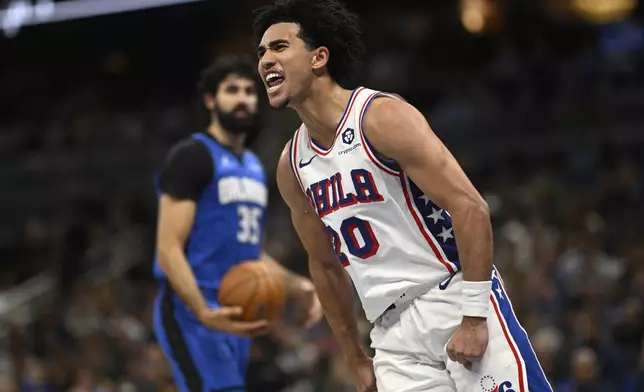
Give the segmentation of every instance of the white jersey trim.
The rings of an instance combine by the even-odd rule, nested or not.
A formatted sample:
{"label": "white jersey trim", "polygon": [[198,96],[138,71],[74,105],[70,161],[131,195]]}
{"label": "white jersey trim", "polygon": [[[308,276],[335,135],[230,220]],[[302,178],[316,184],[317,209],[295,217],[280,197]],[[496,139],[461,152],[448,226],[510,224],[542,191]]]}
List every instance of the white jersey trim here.
{"label": "white jersey trim", "polygon": [[364,134],[363,125],[363,120],[367,110],[373,99],[380,95],[385,96],[389,96],[380,92],[373,92],[367,99],[364,103],[359,113],[357,123],[358,121],[359,134],[366,153],[368,157],[374,164],[377,167],[384,172],[388,174],[396,177],[400,175],[400,171],[395,170],[386,166],[377,156],[371,145],[368,140]]}
{"label": "white jersey trim", "polygon": [[298,165],[297,160],[297,146],[300,133],[302,126],[299,126],[295,133],[293,137],[290,142],[289,154],[289,158],[293,172],[298,183],[304,194],[306,194],[306,190],[300,176],[297,166]]}
{"label": "white jersey trim", "polygon": [[350,116],[348,115],[352,112],[353,106],[357,98],[365,87],[358,87],[352,91],[352,94],[343,114],[336,128],[335,134],[333,142],[329,148],[325,149],[320,146],[316,145],[308,132],[307,132],[309,141],[308,141],[311,148],[314,152],[321,156],[326,156],[333,150],[336,141],[339,135],[343,129],[345,124]]}

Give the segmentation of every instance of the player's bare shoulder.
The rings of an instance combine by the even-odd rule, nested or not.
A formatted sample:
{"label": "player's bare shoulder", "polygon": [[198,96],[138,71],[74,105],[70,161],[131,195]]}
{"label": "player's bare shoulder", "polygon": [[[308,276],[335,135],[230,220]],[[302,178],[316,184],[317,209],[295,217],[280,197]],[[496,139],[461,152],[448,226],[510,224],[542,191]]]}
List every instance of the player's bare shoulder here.
{"label": "player's bare shoulder", "polygon": [[277,170],[278,174],[283,171],[287,171],[287,172],[291,170],[290,165],[290,157],[289,157],[291,146],[293,142],[293,139],[290,139],[286,144],[283,149],[278,160]]}
{"label": "player's bare shoulder", "polygon": [[427,121],[422,113],[412,105],[398,97],[394,97],[386,95],[381,95],[372,102],[363,119],[363,132],[375,149],[381,154],[396,160],[408,158],[415,152],[428,147],[427,143],[432,143],[437,141]]}
{"label": "player's bare shoulder", "polygon": [[283,198],[290,208],[292,208],[301,203],[301,199],[304,199],[304,196],[295,176],[291,165],[290,158],[291,145],[294,139],[290,139],[286,144],[279,158],[276,173],[276,179],[279,190]]}
{"label": "player's bare shoulder", "polygon": [[391,96],[382,94],[376,97],[364,115],[363,124],[364,131],[369,135],[374,133],[378,134],[383,132],[392,133],[396,130],[391,127],[405,127],[410,122],[418,122],[427,124],[423,115],[413,106],[398,96]]}
{"label": "player's bare shoulder", "polygon": [[[294,175],[292,171],[290,159],[290,151],[293,141],[291,138],[286,144],[282,151],[278,160],[276,174],[278,186],[282,189],[281,183],[291,182],[295,180]],[[293,177],[293,179],[289,178]]]}

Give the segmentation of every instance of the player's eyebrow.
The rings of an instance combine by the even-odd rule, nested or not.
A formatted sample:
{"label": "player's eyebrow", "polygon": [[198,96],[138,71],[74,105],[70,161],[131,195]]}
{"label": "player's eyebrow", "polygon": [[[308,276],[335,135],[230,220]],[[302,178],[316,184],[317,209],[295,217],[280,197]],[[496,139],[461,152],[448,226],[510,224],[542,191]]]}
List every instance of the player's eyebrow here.
{"label": "player's eyebrow", "polygon": [[[285,39],[275,39],[277,40],[270,41],[267,46],[271,48],[281,44],[286,44],[289,42]],[[257,47],[256,52],[259,53],[263,50],[265,49],[265,45],[261,45]]]}

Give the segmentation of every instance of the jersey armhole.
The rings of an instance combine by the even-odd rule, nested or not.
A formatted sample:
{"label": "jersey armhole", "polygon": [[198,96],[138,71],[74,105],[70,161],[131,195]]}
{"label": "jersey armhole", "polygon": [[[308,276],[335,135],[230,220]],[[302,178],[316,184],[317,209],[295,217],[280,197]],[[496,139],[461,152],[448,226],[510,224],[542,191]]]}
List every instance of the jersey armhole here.
{"label": "jersey armhole", "polygon": [[397,97],[390,94],[379,92],[374,92],[368,97],[360,111],[358,121],[359,134],[362,140],[366,152],[370,160],[380,169],[387,174],[398,177],[402,172],[400,165],[394,160],[385,158],[371,145],[363,131],[363,120],[368,108],[374,99],[380,96],[383,97],[389,97],[395,99],[400,99]]}
{"label": "jersey armhole", "polygon": [[197,138],[191,137],[185,139],[175,145],[167,156],[163,168],[159,171],[155,177],[155,184],[158,195],[166,194],[174,198],[181,200],[191,200],[195,202],[199,202],[205,189],[208,187],[213,177],[213,160],[207,146],[202,143],[201,144]]}
{"label": "jersey armhole", "polygon": [[194,140],[202,145],[205,149],[209,156],[209,161],[211,162],[212,170],[212,174],[210,182],[213,182],[217,177],[217,167],[216,162],[214,157],[218,154],[214,151],[214,147],[209,144],[202,134],[193,134],[193,140]]}

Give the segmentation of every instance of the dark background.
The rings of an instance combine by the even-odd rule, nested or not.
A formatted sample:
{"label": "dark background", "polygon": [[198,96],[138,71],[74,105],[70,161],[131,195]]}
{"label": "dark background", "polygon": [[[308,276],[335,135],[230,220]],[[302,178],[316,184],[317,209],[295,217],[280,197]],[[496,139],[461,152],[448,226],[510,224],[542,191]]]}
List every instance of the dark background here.
{"label": "dark background", "polygon": [[[362,15],[368,52],[359,84],[398,93],[419,108],[451,149],[492,208],[497,263],[510,289],[516,310],[556,391],[644,391],[644,241],[644,52],[643,7],[635,1],[435,0],[420,3],[402,0],[394,2],[348,1],[349,7]],[[151,332],[151,303],[156,291],[151,269],[156,210],[152,178],[171,144],[204,127],[207,119],[195,91],[199,71],[219,55],[230,53],[254,54],[251,32],[252,8],[267,1],[209,1],[21,28],[0,38],[0,390],[170,390],[167,368]],[[249,378],[257,391],[352,391],[350,381],[328,329],[323,325],[307,332],[284,327],[279,338],[259,340],[253,351],[254,361]],[[277,157],[299,123],[294,113],[266,110],[266,125],[253,147],[265,164],[271,180],[271,204],[267,230],[270,252],[294,269],[306,274],[305,257],[291,228],[288,215],[273,182]],[[624,7],[624,11],[602,16],[574,5]],[[490,10],[477,14],[477,3]],[[10,3],[0,0],[0,10]]]}

